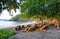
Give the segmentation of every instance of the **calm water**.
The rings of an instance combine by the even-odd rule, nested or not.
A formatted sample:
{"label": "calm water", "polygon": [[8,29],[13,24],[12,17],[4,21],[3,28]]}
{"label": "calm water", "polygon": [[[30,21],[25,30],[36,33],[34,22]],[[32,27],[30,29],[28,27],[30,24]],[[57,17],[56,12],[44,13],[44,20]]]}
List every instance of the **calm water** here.
{"label": "calm water", "polygon": [[0,20],[0,29],[3,28],[13,27],[17,25],[24,25],[28,24],[37,23],[34,21],[30,21],[26,22],[18,21],[4,21]]}

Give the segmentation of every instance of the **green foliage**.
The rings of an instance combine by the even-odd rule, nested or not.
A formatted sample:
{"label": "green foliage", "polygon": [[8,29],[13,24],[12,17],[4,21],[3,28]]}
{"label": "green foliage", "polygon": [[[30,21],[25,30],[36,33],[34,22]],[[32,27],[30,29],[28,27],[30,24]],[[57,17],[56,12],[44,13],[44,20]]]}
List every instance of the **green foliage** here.
{"label": "green foliage", "polygon": [[[60,11],[60,2],[53,2],[55,3],[50,3],[52,4],[48,5],[48,9],[50,17],[54,17],[59,15]],[[47,15],[46,14],[46,16],[47,16]]]}
{"label": "green foliage", "polygon": [[18,0],[0,0],[0,12],[1,12],[6,9],[10,12],[12,8],[13,9],[14,9],[15,12],[17,7],[18,8],[19,8],[21,4],[21,3],[23,0],[19,0],[21,2],[17,2]]}
{"label": "green foliage", "polygon": [[[16,15],[16,16],[11,18],[11,20],[16,21],[28,21],[26,20],[35,21],[39,21],[41,19],[41,15],[40,17],[34,16],[30,17],[26,16],[29,14],[20,14]],[[47,18],[45,16],[42,17]]]}
{"label": "green foliage", "polygon": [[34,20],[32,19],[36,20],[34,19],[38,20],[41,19],[39,20],[43,19],[48,18],[55,18],[59,19],[60,15],[60,0],[25,0],[21,7],[21,15],[18,15],[12,18],[12,19],[17,20]]}
{"label": "green foliage", "polygon": [[16,16],[11,18],[11,20],[17,21],[21,20],[20,17],[21,17],[19,13],[17,16],[16,14]]}
{"label": "green foliage", "polygon": [[31,19],[26,16],[28,14],[24,15],[26,14],[20,14],[16,15],[16,16],[11,18],[11,20],[16,21],[24,21],[29,20]]}
{"label": "green foliage", "polygon": [[[36,16],[37,18],[40,17],[38,18],[43,18],[44,16],[48,18],[52,18],[50,17],[56,18],[56,16],[60,17],[57,15],[60,15],[60,0],[24,0],[26,1],[22,4],[21,11],[23,15],[24,13],[27,14],[26,17],[30,18]],[[26,16],[24,16],[24,17],[25,17]]]}
{"label": "green foliage", "polygon": [[4,30],[0,30],[0,39],[6,39],[11,36],[17,33],[14,31]]}

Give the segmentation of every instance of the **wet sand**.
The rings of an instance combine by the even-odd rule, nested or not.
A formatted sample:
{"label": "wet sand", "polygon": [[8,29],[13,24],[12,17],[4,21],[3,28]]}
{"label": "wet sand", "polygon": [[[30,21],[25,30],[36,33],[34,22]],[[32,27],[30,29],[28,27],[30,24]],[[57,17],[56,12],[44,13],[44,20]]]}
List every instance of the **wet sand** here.
{"label": "wet sand", "polygon": [[[40,32],[26,32],[16,31],[17,34],[14,35],[8,38],[9,39],[60,39],[60,30],[50,30],[52,31]],[[2,30],[12,30],[12,26],[11,28],[6,28]]]}
{"label": "wet sand", "polygon": [[21,32],[7,39],[60,39],[60,31],[56,30],[55,30],[48,32],[49,31],[45,32]]}

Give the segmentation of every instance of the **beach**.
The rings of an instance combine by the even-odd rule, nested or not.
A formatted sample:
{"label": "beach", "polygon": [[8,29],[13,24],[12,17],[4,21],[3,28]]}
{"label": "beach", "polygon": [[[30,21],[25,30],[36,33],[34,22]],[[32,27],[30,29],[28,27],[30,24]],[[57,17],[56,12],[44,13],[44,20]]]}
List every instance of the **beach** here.
{"label": "beach", "polygon": [[[23,32],[20,30],[16,31],[16,34],[11,36],[8,38],[6,39],[60,39],[60,30],[57,30],[52,27],[51,26],[51,30],[47,30],[43,32],[39,31],[40,32],[36,31],[27,32]],[[16,26],[12,26],[12,27],[0,28],[0,30],[8,30],[15,31],[12,29]],[[31,22],[30,21],[30,23],[31,23]]]}
{"label": "beach", "polygon": [[[60,39],[60,30],[52,30],[44,32],[34,32],[36,31],[32,32],[23,32],[19,30],[20,31],[16,31],[16,34],[8,38],[9,39]],[[4,30],[12,30],[13,27],[8,27],[10,28],[1,29]]]}

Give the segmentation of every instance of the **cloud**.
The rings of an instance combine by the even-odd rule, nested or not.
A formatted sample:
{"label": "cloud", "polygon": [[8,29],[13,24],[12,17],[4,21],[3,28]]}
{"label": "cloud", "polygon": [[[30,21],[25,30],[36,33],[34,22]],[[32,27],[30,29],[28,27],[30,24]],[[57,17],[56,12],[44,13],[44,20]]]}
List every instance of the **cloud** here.
{"label": "cloud", "polygon": [[3,11],[0,17],[0,19],[10,19],[18,14],[20,14],[20,12],[17,8],[16,14],[12,9],[13,15],[14,16],[10,16],[8,11],[6,10]]}

